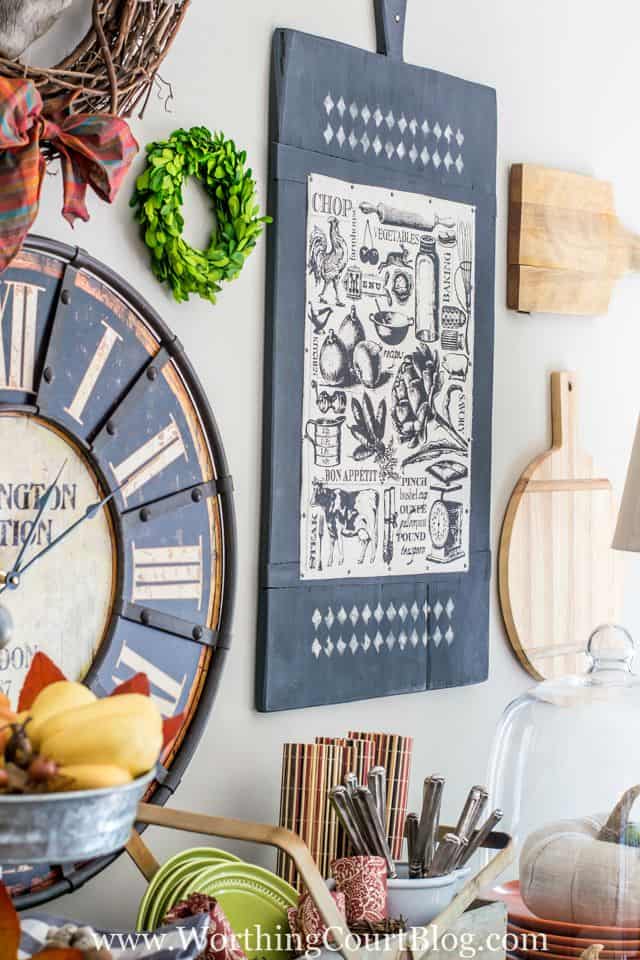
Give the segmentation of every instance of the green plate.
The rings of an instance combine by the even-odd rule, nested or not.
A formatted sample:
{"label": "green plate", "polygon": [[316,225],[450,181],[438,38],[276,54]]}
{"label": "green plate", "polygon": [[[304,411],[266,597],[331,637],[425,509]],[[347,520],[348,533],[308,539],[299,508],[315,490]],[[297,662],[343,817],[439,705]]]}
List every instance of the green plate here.
{"label": "green plate", "polygon": [[[269,871],[246,864],[235,865],[225,865],[211,870],[198,888],[207,895],[218,899],[249,960],[263,957],[267,960],[283,960],[291,954],[284,949],[278,949],[278,935],[284,940],[289,930],[287,908],[297,906],[298,894],[294,889]],[[268,937],[274,938],[271,949],[267,949]],[[258,942],[258,933],[262,939]]]}
{"label": "green plate", "polygon": [[136,924],[138,930],[149,929],[146,925],[150,905],[159,887],[174,869],[188,863],[211,862],[221,861],[240,862],[239,858],[225,851],[214,848],[199,847],[182,851],[168,859],[152,879],[142,899],[139,909]]}
{"label": "green plate", "polygon": [[[286,936],[289,930],[287,908],[297,906],[298,895],[295,889],[271,872],[262,868],[243,863],[226,863],[202,871],[190,881],[183,882],[178,891],[180,895],[174,902],[192,892],[203,893],[218,900],[249,959],[283,960],[291,955],[288,950],[277,948],[284,945]],[[268,937],[272,938],[271,949],[267,949]]]}
{"label": "green plate", "polygon": [[227,861],[231,862],[240,861],[236,856],[215,848],[207,848],[201,847],[182,851],[165,862],[150,883],[141,902],[136,923],[139,930],[149,929],[149,916],[152,905],[155,900],[159,887],[170,877],[174,870],[179,869],[189,863],[194,871],[198,869],[198,864],[206,863],[211,864],[220,861]]}
{"label": "green plate", "polygon": [[[168,908],[184,898],[177,892],[183,883],[190,884],[195,876],[201,871],[201,862],[186,862],[174,868],[162,881],[157,887],[149,903],[145,920],[148,929],[155,929],[160,926]],[[209,866],[213,865],[216,861],[209,861]]]}
{"label": "green plate", "polygon": [[193,878],[201,873],[205,864],[208,870],[218,865],[222,866],[230,862],[241,862],[236,858],[232,861],[228,861],[217,855],[220,851],[212,850],[207,858],[197,857],[177,865],[160,881],[155,890],[148,905],[145,920],[146,928],[152,930],[160,926],[168,909],[183,898],[181,891],[186,888],[195,889],[192,882]]}
{"label": "green plate", "polygon": [[279,895],[282,900],[286,902],[286,906],[298,906],[299,894],[291,885],[274,873],[261,867],[241,862],[243,863],[222,863],[207,869],[207,874],[215,869],[215,879],[228,876],[236,877],[238,873],[238,867],[240,867],[244,875],[258,878],[260,882],[265,884],[272,888],[275,894]]}

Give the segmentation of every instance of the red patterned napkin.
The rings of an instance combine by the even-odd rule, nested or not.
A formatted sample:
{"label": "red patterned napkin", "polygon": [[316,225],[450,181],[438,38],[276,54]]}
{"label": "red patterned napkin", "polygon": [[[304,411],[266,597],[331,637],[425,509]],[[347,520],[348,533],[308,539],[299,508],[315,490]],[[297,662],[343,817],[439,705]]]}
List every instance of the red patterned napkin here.
{"label": "red patterned napkin", "polygon": [[181,919],[204,913],[209,913],[208,946],[201,956],[200,960],[247,960],[246,955],[242,949],[218,901],[203,894],[193,893],[186,899],[174,905],[164,918],[164,924],[175,924]]}
{"label": "red patterned napkin", "polygon": [[343,893],[345,898],[347,924],[363,922],[379,922],[387,917],[387,872],[384,858],[373,856],[355,856],[332,861],[331,869],[336,882],[337,891]]}
{"label": "red patterned napkin", "polygon": [[[300,897],[297,908],[289,908],[287,912],[291,931],[294,936],[299,936],[301,949],[308,949],[322,944],[328,928],[322,919],[319,911],[309,893],[305,893]],[[341,915],[345,917],[345,895],[340,892],[332,892],[331,895]]]}

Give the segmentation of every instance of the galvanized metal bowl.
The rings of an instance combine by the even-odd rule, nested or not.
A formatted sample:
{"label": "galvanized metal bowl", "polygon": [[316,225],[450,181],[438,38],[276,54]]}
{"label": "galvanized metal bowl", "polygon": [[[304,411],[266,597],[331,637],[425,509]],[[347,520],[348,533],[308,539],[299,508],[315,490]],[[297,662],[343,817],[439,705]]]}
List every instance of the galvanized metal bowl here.
{"label": "galvanized metal bowl", "polygon": [[36,795],[12,795],[0,796],[0,864],[10,865],[46,863],[59,864],[77,862],[107,855],[121,849],[128,841],[135,818],[138,805],[155,775],[155,769],[131,783],[115,788]]}

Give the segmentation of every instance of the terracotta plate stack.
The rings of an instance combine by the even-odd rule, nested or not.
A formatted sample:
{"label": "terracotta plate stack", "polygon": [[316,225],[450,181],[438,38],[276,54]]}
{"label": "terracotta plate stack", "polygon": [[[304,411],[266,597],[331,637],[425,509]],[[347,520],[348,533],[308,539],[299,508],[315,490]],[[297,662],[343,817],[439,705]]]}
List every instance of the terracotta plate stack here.
{"label": "terracotta plate stack", "polygon": [[600,960],[640,960],[640,928],[592,926],[539,918],[528,910],[520,895],[519,882],[513,881],[495,888],[490,898],[503,901],[508,907],[508,931],[507,952],[510,957],[532,960],[537,957],[543,957],[547,960],[568,960],[579,957],[591,944],[602,944],[605,948],[600,954]]}

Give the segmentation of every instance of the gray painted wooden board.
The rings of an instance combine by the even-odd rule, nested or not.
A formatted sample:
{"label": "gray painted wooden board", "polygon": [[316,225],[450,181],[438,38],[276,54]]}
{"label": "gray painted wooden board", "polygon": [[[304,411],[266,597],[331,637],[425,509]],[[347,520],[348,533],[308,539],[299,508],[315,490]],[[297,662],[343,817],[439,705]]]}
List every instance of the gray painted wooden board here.
{"label": "gray painted wooden board", "polygon": [[[376,0],[379,50],[377,54],[292,30],[278,29],[273,36],[271,98],[270,213],[276,218],[269,237],[265,366],[263,491],[256,701],[259,710],[269,711],[477,683],[488,675],[488,617],[491,562],[489,532],[495,252],[496,101],[493,89],[401,61],[405,5]],[[431,500],[423,522],[433,542],[411,576],[392,567],[368,577],[366,565],[349,559],[354,542],[369,546],[372,522],[378,525],[381,551],[386,530],[399,548],[401,523],[383,507],[383,485],[378,497],[352,483],[337,487],[327,466],[342,455],[321,434],[347,432],[353,424],[353,397],[363,403],[365,393],[387,404],[387,428],[400,464],[409,452],[399,421],[398,366],[391,371],[389,387],[369,391],[352,354],[350,371],[315,387],[314,402],[324,403],[314,425],[314,500],[304,490],[303,452],[311,440],[302,407],[309,407],[309,381],[305,377],[305,344],[324,344],[328,331],[336,331],[353,303],[366,322],[368,343],[377,342],[369,310],[374,294],[359,300],[360,284],[380,285],[409,262],[417,299],[406,302],[405,320],[412,328],[396,355],[407,359],[406,344],[418,334],[420,270],[432,269],[428,236],[436,237],[441,279],[433,281],[437,324],[466,322],[473,335],[465,361],[472,384],[473,420],[468,425],[468,451],[453,445],[454,454],[435,463],[441,479],[433,476],[428,458],[421,465]],[[376,204],[363,240],[355,233],[365,221],[336,208],[348,256],[324,297],[307,297],[309,271],[315,268],[320,282],[330,274],[322,259],[332,252],[318,227],[317,250],[309,257],[311,183],[314,177],[327,177],[360,198],[363,186],[403,203],[405,195],[421,195],[434,211],[450,202],[467,205],[474,217],[473,270],[464,292],[445,307],[446,246],[456,247],[455,230],[402,221],[392,203]],[[346,551],[345,571],[333,566],[324,580],[316,569],[312,580],[303,578],[310,562],[327,564],[342,540]],[[445,470],[466,468],[470,505],[467,517]],[[437,330],[425,347],[445,359],[456,330],[447,339]],[[397,309],[401,291],[390,283],[377,310]],[[421,439],[450,440],[436,424],[426,424]],[[362,261],[374,245],[385,258],[381,268]],[[327,328],[308,339],[309,314],[318,310],[313,323]],[[314,515],[310,556],[305,501]],[[463,562],[457,528],[468,523]],[[417,481],[405,479],[401,466],[397,487]],[[434,498],[446,504],[433,510]],[[443,412],[442,397],[433,406]]]}

